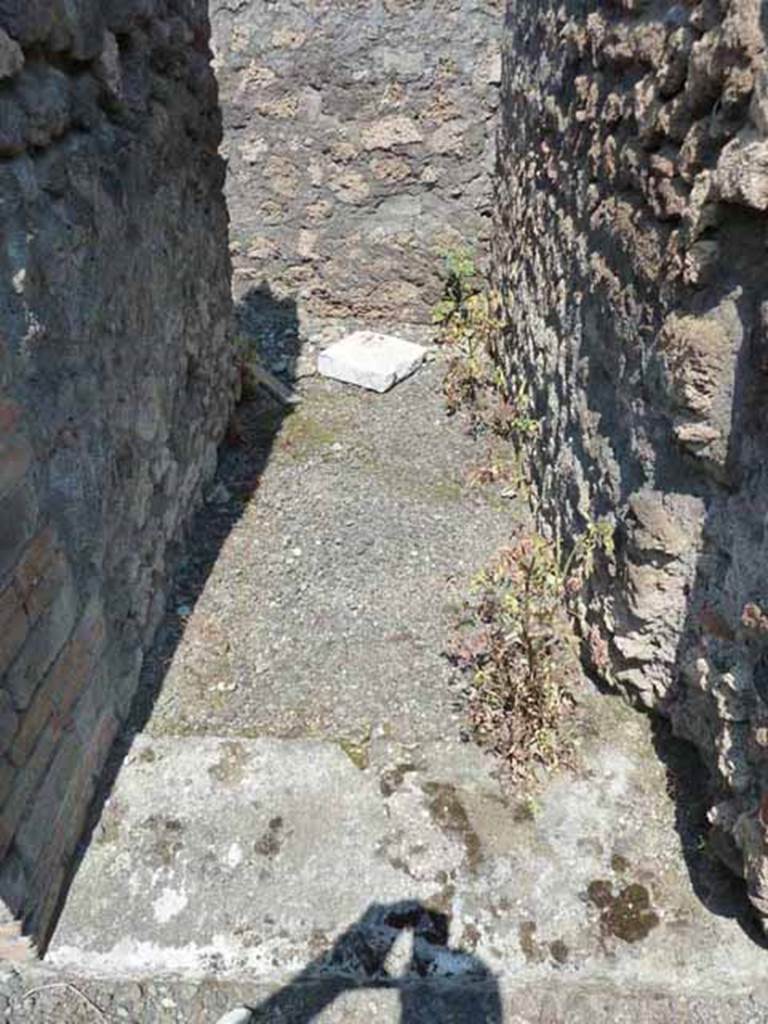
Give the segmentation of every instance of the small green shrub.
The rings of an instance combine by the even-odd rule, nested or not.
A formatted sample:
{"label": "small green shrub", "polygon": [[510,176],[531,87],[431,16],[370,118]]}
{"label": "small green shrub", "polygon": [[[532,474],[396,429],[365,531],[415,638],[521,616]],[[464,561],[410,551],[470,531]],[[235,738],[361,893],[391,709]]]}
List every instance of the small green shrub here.
{"label": "small green shrub", "polygon": [[464,319],[467,301],[480,291],[479,278],[473,253],[464,247],[443,251],[444,267],[444,295],[433,311],[433,322],[443,325],[455,319]]}
{"label": "small green shrub", "polygon": [[523,536],[497,554],[490,566],[478,575],[448,653],[455,665],[470,676],[467,699],[471,728],[481,744],[492,748],[506,761],[514,776],[525,776],[536,763],[552,768],[566,759],[571,748],[566,723],[573,701],[571,688],[579,670],[578,648],[567,611],[593,569],[597,550],[612,551],[612,532],[608,523],[594,523],[576,540],[567,557],[562,558],[557,547],[538,534]]}
{"label": "small green shrub", "polygon": [[525,440],[536,433],[539,423],[528,414],[530,403],[526,389],[521,384],[511,388],[502,369],[494,363],[492,353],[498,350],[502,324],[495,311],[498,304],[494,293],[484,287],[471,252],[465,248],[445,252],[445,279],[444,296],[435,308],[432,319],[440,327],[439,339],[447,353],[447,364],[443,387],[447,411],[451,415],[462,412],[467,416],[471,429],[475,431],[489,431],[501,437]]}

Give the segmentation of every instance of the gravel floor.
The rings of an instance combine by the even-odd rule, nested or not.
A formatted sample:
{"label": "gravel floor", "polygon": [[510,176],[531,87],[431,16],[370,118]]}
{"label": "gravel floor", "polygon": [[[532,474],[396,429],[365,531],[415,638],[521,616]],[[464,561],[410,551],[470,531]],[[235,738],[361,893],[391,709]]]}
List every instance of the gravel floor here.
{"label": "gravel floor", "polygon": [[[176,603],[179,621],[170,623],[154,671],[163,686],[149,725],[151,733],[253,736],[317,736],[351,740],[379,729],[404,741],[440,737],[456,732],[449,668],[443,654],[450,626],[472,575],[508,540],[519,516],[519,503],[500,498],[499,491],[467,486],[467,474],[487,456],[484,444],[472,440],[444,415],[439,388],[441,367],[436,362],[383,396],[316,378],[304,382],[302,405],[281,421],[275,406],[245,408],[241,413],[244,447],[228,453],[223,470],[224,487],[234,496],[249,461],[266,462],[256,493],[244,505],[237,498],[206,511],[212,546],[218,545],[220,519],[227,523],[241,509],[200,592],[213,552],[198,551],[184,567]],[[264,453],[253,455],[254,442]]]}

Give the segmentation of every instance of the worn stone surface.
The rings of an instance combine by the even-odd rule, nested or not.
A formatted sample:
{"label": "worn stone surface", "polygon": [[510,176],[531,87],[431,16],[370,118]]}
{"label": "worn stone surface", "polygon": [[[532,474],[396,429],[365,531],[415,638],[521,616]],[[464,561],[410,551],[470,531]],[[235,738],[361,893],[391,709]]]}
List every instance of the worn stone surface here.
{"label": "worn stone surface", "polygon": [[382,393],[388,391],[394,384],[412,374],[423,362],[426,352],[425,348],[395,336],[379,334],[371,331],[357,331],[324,349],[318,357],[318,372],[323,376],[347,383],[353,384]]}
{"label": "worn stone surface", "polygon": [[0,954],[16,955],[9,945],[14,918],[43,943],[100,771],[135,688],[143,655],[162,614],[173,549],[216,466],[216,448],[229,414],[234,387],[229,332],[230,308],[222,162],[215,152],[221,135],[215,84],[209,64],[207,13],[203,2],[118,4],[29,2],[0,2],[0,277],[0,780],[0,900],[3,904]]}
{"label": "worn stone surface", "polygon": [[236,291],[238,299],[266,280],[281,296],[297,297],[301,314],[359,321],[429,322],[430,310],[440,294],[440,248],[465,243],[480,248],[488,236],[499,69],[498,37],[502,18],[502,0],[436,0],[415,4],[388,0],[303,3],[298,0],[228,2],[211,2],[217,73],[221,85]]}
{"label": "worn stone surface", "polygon": [[[490,455],[442,413],[440,364],[429,364],[383,400],[318,379],[301,381],[299,410],[272,421],[266,397],[240,409],[240,441],[224,454],[219,483],[229,493],[206,508],[158,647],[146,666],[146,702],[131,721],[134,737],[81,865],[49,950],[48,969],[127,1021],[209,1021],[237,1006],[254,1006],[257,1020],[406,1020],[567,1021],[763,1019],[763,952],[749,930],[748,903],[729,874],[712,866],[701,849],[700,806],[686,796],[686,774],[658,760],[665,749],[650,720],[585,687],[573,722],[579,744],[573,765],[527,788],[496,778],[497,763],[464,738],[456,684],[441,653],[460,599],[479,566],[507,539],[522,507],[466,483],[466,472]],[[77,993],[56,991],[33,994],[20,1018],[21,998],[12,996],[10,1018],[34,1023],[59,1005],[76,1018]],[[22,972],[17,985],[34,989],[34,974]]]}
{"label": "worn stone surface", "polygon": [[[415,954],[429,974],[446,977],[484,972],[492,976],[539,979],[547,974],[665,988],[672,962],[679,990],[696,993],[727,976],[730,990],[748,993],[760,973],[764,954],[733,921],[709,915],[697,899],[679,857],[672,802],[663,791],[663,767],[654,763],[647,723],[635,720],[629,710],[595,697],[604,732],[584,745],[584,779],[555,778],[528,803],[511,795],[488,773],[493,763],[472,745],[462,744],[446,715],[445,740],[404,745],[374,730],[363,762],[355,763],[352,750],[329,740],[142,736],[133,746],[73,886],[46,960],[62,971],[107,976],[238,976],[276,983],[305,970],[365,977],[370,959],[381,961],[397,936],[396,919],[411,900],[449,916],[447,944],[416,938]],[[358,921],[359,943],[341,938]]]}
{"label": "worn stone surface", "polygon": [[595,668],[644,703],[670,714],[678,732],[696,742],[706,761],[714,845],[746,879],[755,907],[768,912],[766,689],[766,434],[766,158],[766,6],[754,0],[720,3],[508,3],[495,269],[509,328],[503,359],[512,375],[525,380],[540,429],[532,454],[542,521],[569,538],[603,515],[615,524],[617,556],[604,570],[583,610],[585,644]]}

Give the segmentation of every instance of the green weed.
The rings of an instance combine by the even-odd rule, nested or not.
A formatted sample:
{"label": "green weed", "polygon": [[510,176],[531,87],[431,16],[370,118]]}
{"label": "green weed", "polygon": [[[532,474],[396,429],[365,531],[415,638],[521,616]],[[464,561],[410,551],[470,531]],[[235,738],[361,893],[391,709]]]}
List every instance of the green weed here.
{"label": "green weed", "polygon": [[501,367],[495,364],[492,353],[498,351],[502,325],[496,311],[498,305],[495,294],[485,287],[471,252],[465,248],[444,252],[445,270],[444,296],[433,311],[433,320],[439,327],[439,340],[447,352],[447,364],[443,387],[447,412],[452,415],[463,411],[473,431],[489,431],[498,436],[522,441],[534,435],[538,429],[538,423],[529,413],[530,403],[527,390],[522,383],[509,384]]}
{"label": "green weed", "polygon": [[612,533],[609,523],[591,523],[564,557],[557,546],[538,534],[522,536],[510,546],[500,550],[490,566],[477,576],[448,653],[456,666],[470,677],[466,701],[472,730],[481,744],[492,748],[507,762],[514,776],[526,777],[535,763],[553,768],[569,756],[571,743],[565,726],[573,703],[572,688],[579,671],[578,647],[569,619],[569,608],[593,570],[597,550],[612,551]]}

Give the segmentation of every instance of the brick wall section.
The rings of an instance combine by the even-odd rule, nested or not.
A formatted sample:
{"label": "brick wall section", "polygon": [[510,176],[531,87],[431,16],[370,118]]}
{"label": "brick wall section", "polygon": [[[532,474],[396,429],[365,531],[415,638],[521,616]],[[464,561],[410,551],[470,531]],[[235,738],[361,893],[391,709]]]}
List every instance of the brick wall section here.
{"label": "brick wall section", "polygon": [[498,43],[502,20],[502,0],[323,0],[316,2],[245,0],[236,4],[211,0],[217,73],[221,84],[236,290],[238,298],[265,282],[281,297],[294,297],[311,322],[319,319],[427,323],[440,292],[441,247],[467,244],[482,251],[489,235],[499,70]]}
{"label": "brick wall section", "polygon": [[585,647],[595,669],[639,702],[669,714],[678,733],[696,743],[707,766],[701,782],[711,797],[712,844],[736,871],[744,873],[756,909],[768,919],[768,590],[766,586],[768,489],[768,262],[768,6],[755,0],[665,2],[661,0],[529,2],[509,2],[504,47],[502,170],[499,177],[495,270],[508,321],[506,368],[527,386],[540,431],[531,453],[541,520],[567,537],[585,529],[588,519],[606,515],[616,526],[616,559],[605,565],[582,609]]}
{"label": "brick wall section", "polygon": [[163,612],[170,562],[216,461],[216,448],[230,414],[234,385],[230,330],[229,266],[216,84],[209,63],[207,11],[203,0],[82,0],[76,5],[55,0],[10,0],[0,4],[0,782],[0,955],[19,959],[44,943],[99,774],[137,684],[143,654]]}

